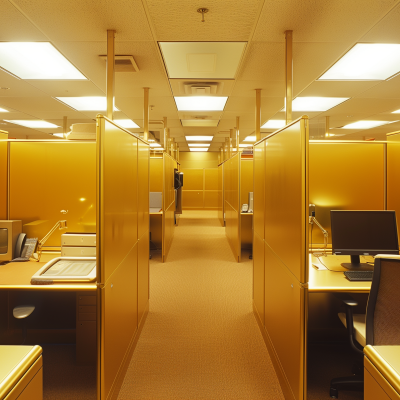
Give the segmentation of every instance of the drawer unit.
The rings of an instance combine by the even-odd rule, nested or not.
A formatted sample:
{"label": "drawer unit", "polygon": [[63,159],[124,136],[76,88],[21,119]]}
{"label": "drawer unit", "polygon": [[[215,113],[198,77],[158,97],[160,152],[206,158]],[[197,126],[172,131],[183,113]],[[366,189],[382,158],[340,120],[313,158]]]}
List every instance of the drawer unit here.
{"label": "drawer unit", "polygon": [[61,245],[64,246],[72,246],[79,247],[84,246],[95,247],[96,245],[96,234],[91,234],[77,233],[75,234],[71,233],[61,234]]}
{"label": "drawer unit", "polygon": [[64,246],[61,249],[61,256],[64,257],[96,257],[96,247],[88,247],[90,246],[84,247]]}

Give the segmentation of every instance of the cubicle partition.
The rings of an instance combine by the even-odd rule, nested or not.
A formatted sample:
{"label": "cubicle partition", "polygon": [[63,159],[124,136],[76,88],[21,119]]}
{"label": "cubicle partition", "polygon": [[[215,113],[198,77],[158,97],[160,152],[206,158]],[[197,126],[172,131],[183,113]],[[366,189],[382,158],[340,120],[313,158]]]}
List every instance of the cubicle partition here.
{"label": "cubicle partition", "polygon": [[224,165],[223,163],[218,165],[218,217],[219,221],[223,227],[225,225],[224,218],[224,189],[223,191],[224,183],[223,177],[224,171]]}
{"label": "cubicle partition", "polygon": [[[254,181],[255,185],[254,202],[254,293],[255,313],[273,362],[286,399],[303,399],[306,392],[306,371],[305,367],[306,349],[306,318],[307,296],[306,289],[308,277],[308,228],[307,224],[308,208],[308,117],[302,117],[254,145],[255,166]],[[264,223],[259,219],[264,213]],[[264,307],[261,305],[264,296]],[[264,272],[262,266],[264,257]],[[259,282],[264,277],[264,282]]]}
{"label": "cubicle partition", "polygon": [[7,179],[8,173],[8,141],[0,139],[0,220],[4,220],[7,219],[7,205],[8,187],[7,189],[8,183],[8,177]]}
{"label": "cubicle partition", "polygon": [[28,237],[42,239],[59,220],[67,220],[68,230],[58,230],[46,241],[46,247],[60,251],[61,234],[68,232],[79,232],[96,233],[96,142],[74,142],[54,140],[52,141],[9,141],[9,219],[22,219],[23,230]]}
{"label": "cubicle partition", "polygon": [[[399,182],[400,182],[400,131],[394,132],[387,135],[387,186],[387,209],[396,211],[398,226],[398,231],[400,231],[400,188]],[[400,232],[399,233],[400,238]]]}
{"label": "cubicle partition", "polygon": [[98,374],[98,398],[105,399],[116,398],[142,325],[148,310],[149,286],[149,146],[139,138],[102,116],[97,116],[97,257],[98,299],[100,303],[98,310],[98,347],[99,351]]}
{"label": "cubicle partition", "polygon": [[253,157],[246,156],[245,159],[242,155],[240,163],[240,203],[239,201],[240,211],[243,204],[248,204],[249,208],[249,212],[245,213],[240,212],[240,241],[241,249],[252,250],[253,235],[252,228],[253,213],[250,208],[249,199],[249,193],[253,191]]}
{"label": "cubicle partition", "polygon": [[233,156],[224,162],[224,201],[225,223],[225,230],[228,241],[236,261],[240,262],[241,256],[240,231],[240,160],[241,162],[240,153],[238,153]]}

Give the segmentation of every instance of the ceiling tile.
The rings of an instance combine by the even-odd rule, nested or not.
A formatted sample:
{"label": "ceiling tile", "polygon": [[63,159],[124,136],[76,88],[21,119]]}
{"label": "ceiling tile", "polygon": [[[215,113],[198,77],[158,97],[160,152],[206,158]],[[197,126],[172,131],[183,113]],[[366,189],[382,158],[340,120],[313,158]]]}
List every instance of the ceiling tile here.
{"label": "ceiling tile", "polygon": [[314,81],[300,93],[297,95],[304,97],[310,96],[335,97],[353,97],[363,92],[379,84],[375,81],[350,81],[346,82],[338,81]]}
{"label": "ceiling tile", "polygon": [[29,83],[43,92],[53,97],[58,97],[69,96],[73,97],[82,96],[105,96],[105,93],[100,89],[91,81],[68,81],[58,80],[54,81],[34,80],[30,80]]}

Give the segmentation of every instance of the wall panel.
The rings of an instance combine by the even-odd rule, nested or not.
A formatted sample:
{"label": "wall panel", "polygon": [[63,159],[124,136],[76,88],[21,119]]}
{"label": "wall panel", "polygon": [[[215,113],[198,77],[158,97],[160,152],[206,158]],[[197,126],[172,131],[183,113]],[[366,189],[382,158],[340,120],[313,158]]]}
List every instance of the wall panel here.
{"label": "wall panel", "polygon": [[264,288],[265,284],[264,261],[264,240],[259,237],[257,233],[254,233],[253,248],[253,293],[254,305],[256,309],[260,319],[263,325],[265,325],[264,315],[265,301],[265,292]]}
{"label": "wall panel", "polygon": [[[7,219],[7,207],[8,187],[7,189],[8,183],[8,142],[5,140],[0,140],[0,220],[4,220]],[[1,138],[1,132],[0,135]]]}
{"label": "wall panel", "polygon": [[[46,241],[46,246],[61,246],[61,234],[67,231],[74,232],[96,232],[96,142],[83,142],[52,141],[50,142],[10,142],[10,219],[22,219],[23,231],[30,237],[43,238],[60,219],[67,219],[68,230],[58,230]],[[60,210],[67,210],[68,214],[62,214]]]}
{"label": "wall panel", "polygon": [[249,192],[253,192],[253,159],[241,159],[240,174],[240,208],[244,204],[248,204],[248,196]]}
{"label": "wall panel", "polygon": [[149,238],[148,232],[142,236],[138,243],[138,291],[137,289],[138,298],[137,302],[138,306],[138,322],[140,322],[145,314],[148,304],[150,296],[149,287]]}
{"label": "wall panel", "polygon": [[162,192],[163,190],[163,158],[155,158],[151,157],[150,160],[150,192]]}
{"label": "wall panel", "polygon": [[220,164],[218,167],[218,218],[221,224],[221,226],[224,226],[224,199],[223,195],[224,193],[223,188],[224,184],[223,179],[223,172],[224,164]]}
{"label": "wall panel", "polygon": [[265,235],[264,228],[265,220],[265,214],[264,209],[265,205],[264,201],[265,195],[265,149],[265,141],[263,141],[254,146],[253,159],[254,166],[253,187],[254,192],[253,194],[254,198],[253,221],[253,226],[254,232],[258,234],[260,238],[264,239]]}
{"label": "wall panel", "polygon": [[387,209],[396,211],[398,225],[398,229],[400,232],[400,184],[399,186],[400,178],[400,131],[395,133],[387,136],[388,143],[387,148]]}
{"label": "wall panel", "polygon": [[[328,241],[332,242],[331,233],[330,210],[384,210],[385,170],[385,144],[370,142],[340,142],[334,141],[314,142],[309,143],[309,199],[311,203],[316,205],[316,218],[329,233]],[[322,232],[317,228],[313,230],[313,243],[322,244],[324,240]],[[396,172],[396,167],[389,169]],[[388,182],[393,177],[388,175]]]}
{"label": "wall panel", "polygon": [[149,228],[149,166],[150,162],[149,157],[150,152],[147,144],[139,140],[138,143],[138,239],[148,232]]}

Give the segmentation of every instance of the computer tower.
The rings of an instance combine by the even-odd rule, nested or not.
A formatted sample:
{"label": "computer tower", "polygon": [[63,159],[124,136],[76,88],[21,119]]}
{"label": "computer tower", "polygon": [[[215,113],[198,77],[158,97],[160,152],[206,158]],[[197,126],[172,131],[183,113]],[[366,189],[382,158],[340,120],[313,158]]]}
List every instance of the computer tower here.
{"label": "computer tower", "polygon": [[249,192],[248,207],[249,213],[251,209],[252,212],[253,210],[253,192]]}
{"label": "computer tower", "polygon": [[11,261],[14,257],[15,246],[19,235],[22,231],[22,220],[0,220],[0,262]]}

